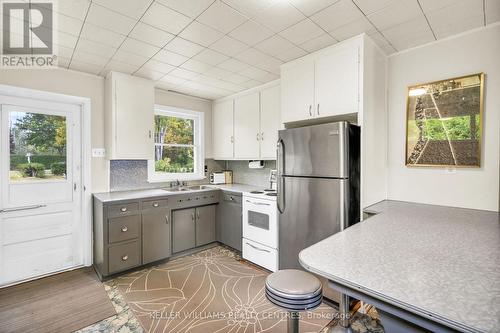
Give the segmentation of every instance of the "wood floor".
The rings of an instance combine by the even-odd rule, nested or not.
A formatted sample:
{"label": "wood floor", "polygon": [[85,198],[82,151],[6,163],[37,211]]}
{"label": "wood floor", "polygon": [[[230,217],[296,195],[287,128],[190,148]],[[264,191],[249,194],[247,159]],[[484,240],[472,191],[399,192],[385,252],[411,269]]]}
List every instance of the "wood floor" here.
{"label": "wood floor", "polygon": [[103,286],[98,280],[96,275],[92,268],[84,268],[1,289],[0,290],[0,332],[4,333],[17,332],[70,332],[87,326],[116,314],[115,310]]}

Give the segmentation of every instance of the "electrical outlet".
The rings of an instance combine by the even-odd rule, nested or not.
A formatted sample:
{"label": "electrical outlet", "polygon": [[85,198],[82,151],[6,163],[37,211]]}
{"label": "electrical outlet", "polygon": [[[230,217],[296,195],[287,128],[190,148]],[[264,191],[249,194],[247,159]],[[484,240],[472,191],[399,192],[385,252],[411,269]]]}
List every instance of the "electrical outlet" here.
{"label": "electrical outlet", "polygon": [[93,148],[92,151],[92,157],[96,157],[101,158],[105,157],[105,149],[103,148]]}

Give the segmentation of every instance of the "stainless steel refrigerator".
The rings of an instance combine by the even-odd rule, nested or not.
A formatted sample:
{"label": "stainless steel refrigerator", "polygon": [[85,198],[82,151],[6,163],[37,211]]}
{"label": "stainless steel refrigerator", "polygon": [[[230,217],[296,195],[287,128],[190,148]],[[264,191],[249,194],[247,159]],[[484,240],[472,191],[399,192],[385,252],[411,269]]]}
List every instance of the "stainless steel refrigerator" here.
{"label": "stainless steel refrigerator", "polygon": [[[279,131],[277,168],[278,172],[279,247],[279,269],[302,268],[297,260],[301,250],[330,236],[359,221],[360,217],[360,178],[360,130],[358,126],[345,122],[331,123],[283,130]],[[325,296],[338,300],[327,292]]]}

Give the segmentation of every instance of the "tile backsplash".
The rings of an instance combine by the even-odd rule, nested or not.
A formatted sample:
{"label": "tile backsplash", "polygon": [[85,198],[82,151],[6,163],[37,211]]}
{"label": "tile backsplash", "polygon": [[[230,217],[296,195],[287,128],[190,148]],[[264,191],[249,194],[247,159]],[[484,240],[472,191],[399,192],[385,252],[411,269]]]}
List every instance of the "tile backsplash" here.
{"label": "tile backsplash", "polygon": [[[110,163],[110,192],[119,191],[145,189],[168,187],[169,182],[155,183],[149,183],[147,180],[147,160],[112,160]],[[226,169],[233,170],[233,182],[238,183],[249,184],[264,187],[269,187],[269,183],[268,179],[270,170],[276,168],[276,161],[265,161],[265,165],[263,169],[248,169],[248,161],[216,161],[212,159],[205,159],[208,170],[207,178],[199,181],[189,182],[189,185],[203,184],[208,183],[208,175],[212,172]]]}

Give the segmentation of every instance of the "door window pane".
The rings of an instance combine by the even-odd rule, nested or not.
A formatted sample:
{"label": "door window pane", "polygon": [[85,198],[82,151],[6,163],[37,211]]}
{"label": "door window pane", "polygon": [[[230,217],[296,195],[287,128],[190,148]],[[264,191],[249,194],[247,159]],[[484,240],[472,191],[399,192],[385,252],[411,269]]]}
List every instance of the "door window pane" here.
{"label": "door window pane", "polygon": [[66,139],[66,117],[36,113],[20,112],[9,112],[9,119],[10,171],[10,181],[15,182],[38,181],[58,179],[66,179],[66,150],[67,146]]}

